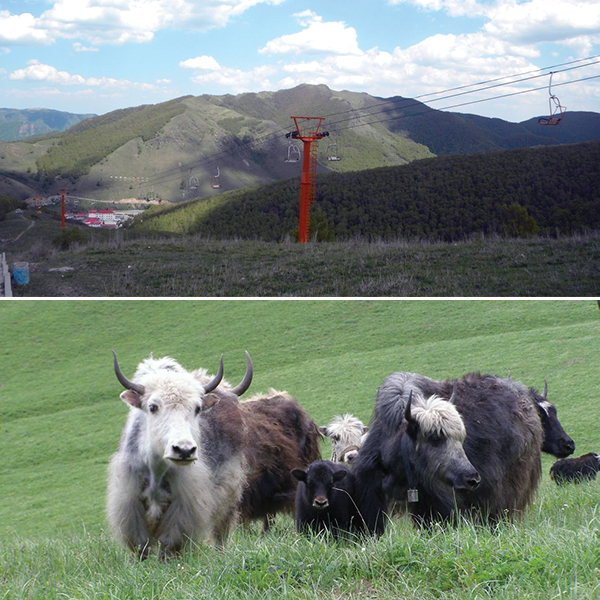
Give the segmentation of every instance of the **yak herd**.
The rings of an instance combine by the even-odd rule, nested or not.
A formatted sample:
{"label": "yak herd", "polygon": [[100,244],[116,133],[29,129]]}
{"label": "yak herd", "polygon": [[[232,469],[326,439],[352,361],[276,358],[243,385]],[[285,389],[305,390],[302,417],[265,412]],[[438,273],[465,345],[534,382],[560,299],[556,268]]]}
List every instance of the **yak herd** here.
{"label": "yak herd", "polygon": [[[568,460],[576,446],[559,423],[555,407],[547,400],[547,384],[541,393],[510,378],[472,372],[458,379],[438,381],[416,373],[400,372],[390,374],[377,390],[373,415],[368,428],[352,414],[341,415],[320,428],[291,395],[273,389],[243,401],[239,398],[250,387],[254,367],[246,352],[246,372],[241,382],[233,387],[223,377],[223,358],[214,377],[201,368],[189,372],[171,357],[143,359],[130,381],[123,373],[114,354],[114,371],[124,390],[120,397],[131,408],[108,472],[107,518],[116,539],[144,559],[155,545],[161,556],[176,555],[189,540],[223,546],[234,523],[259,520],[266,531],[274,515],[283,512],[294,516],[297,532],[330,531],[335,538],[342,534],[381,535],[392,516],[408,513],[417,526],[426,527],[435,522],[452,522],[463,516],[488,525],[521,515],[533,501],[541,475],[541,451],[560,458],[551,469],[551,478],[558,483],[594,478],[600,467],[600,456],[592,453]],[[320,449],[322,437],[331,439],[332,460],[322,460]]]}

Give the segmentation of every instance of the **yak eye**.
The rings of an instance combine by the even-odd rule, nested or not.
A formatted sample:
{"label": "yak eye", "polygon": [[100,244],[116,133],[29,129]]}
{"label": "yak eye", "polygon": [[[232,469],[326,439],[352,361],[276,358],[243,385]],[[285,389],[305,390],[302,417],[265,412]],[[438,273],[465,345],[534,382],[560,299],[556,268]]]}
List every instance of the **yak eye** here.
{"label": "yak eye", "polygon": [[442,444],[444,440],[445,439],[441,436],[437,434],[433,434],[428,437],[428,442],[432,445],[437,446]]}
{"label": "yak eye", "polygon": [[340,441],[340,436],[338,435],[333,435],[332,438],[333,441],[338,442]]}
{"label": "yak eye", "polygon": [[158,411],[159,407],[158,405],[153,403],[149,405],[149,410],[151,413],[155,413]]}
{"label": "yak eye", "polygon": [[196,416],[200,414],[201,410],[201,406],[199,405],[197,405],[195,409],[195,414]]}

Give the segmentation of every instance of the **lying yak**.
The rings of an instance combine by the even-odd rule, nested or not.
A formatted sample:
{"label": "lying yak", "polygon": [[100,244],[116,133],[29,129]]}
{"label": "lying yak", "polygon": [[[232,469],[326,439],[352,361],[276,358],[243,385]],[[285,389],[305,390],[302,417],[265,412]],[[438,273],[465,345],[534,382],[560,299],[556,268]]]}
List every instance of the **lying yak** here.
{"label": "lying yak", "polygon": [[[502,518],[519,515],[530,505],[537,489],[541,472],[541,452],[544,438],[542,424],[535,399],[514,386],[508,387],[494,376],[471,373],[458,380],[437,381],[412,373],[392,373],[378,389],[371,430],[354,465],[356,475],[361,482],[359,506],[371,530],[380,534],[385,524],[384,514],[392,503],[405,502],[416,521],[426,524],[434,520],[446,520],[459,514],[472,515],[491,524]],[[462,423],[464,453],[480,477],[480,485],[433,485],[428,471],[417,468],[407,449],[411,445],[401,440],[411,439],[408,417],[404,414],[412,394],[449,399]],[[449,441],[456,441],[442,431],[426,439],[428,444],[439,449],[440,454],[449,452]],[[411,477],[419,499],[413,502],[407,495]],[[364,494],[366,481],[375,491]]]}
{"label": "lying yak", "polygon": [[550,476],[557,484],[561,484],[570,482],[577,483],[587,480],[594,480],[598,471],[600,471],[600,455],[593,453],[588,453],[576,458],[559,460],[554,463],[550,470]]}
{"label": "lying yak", "polygon": [[344,465],[330,461],[315,461],[305,469],[294,469],[291,473],[298,481],[295,503],[295,521],[297,533],[309,532],[318,533],[324,531],[330,531],[336,539],[342,532],[360,531],[363,524],[354,499],[355,489],[355,479],[353,473]]}
{"label": "lying yak", "polygon": [[332,450],[331,461],[343,463],[351,463],[356,457],[360,448],[363,443],[369,428],[363,424],[363,422],[352,414],[336,415],[328,425],[319,427],[320,433],[331,440]]}

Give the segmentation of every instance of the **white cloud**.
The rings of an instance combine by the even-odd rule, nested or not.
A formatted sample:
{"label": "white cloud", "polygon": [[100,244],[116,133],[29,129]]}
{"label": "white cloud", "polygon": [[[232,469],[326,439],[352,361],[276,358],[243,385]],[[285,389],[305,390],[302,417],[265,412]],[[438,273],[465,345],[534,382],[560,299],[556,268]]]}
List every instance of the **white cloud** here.
{"label": "white cloud", "polygon": [[38,45],[44,45],[52,42],[52,37],[46,30],[38,28],[38,20],[31,13],[25,13],[18,15],[11,15],[8,11],[2,10],[0,13],[0,44],[7,45],[25,45],[29,44]]}
{"label": "white cloud", "polygon": [[584,35],[600,35],[600,4],[595,0],[531,0],[522,4],[510,3],[500,3],[488,9],[486,15],[489,21],[484,27],[485,31],[492,36],[519,43],[562,42]]}
{"label": "white cloud", "polygon": [[450,16],[467,16],[471,17],[480,16],[485,11],[485,7],[477,0],[388,0],[388,4],[392,5],[405,4],[411,4],[425,10],[434,11],[445,10]]}
{"label": "white cloud", "polygon": [[487,21],[482,30],[492,38],[522,45],[551,42],[574,46],[572,40],[579,39],[579,48],[590,48],[591,40],[581,40],[582,36],[594,36],[594,42],[598,44],[600,33],[600,3],[596,0],[526,0],[518,2],[517,0],[497,0],[493,2],[482,0],[388,0],[389,5],[409,4],[428,11],[443,11],[451,16],[482,17]]}
{"label": "white cloud", "polygon": [[180,62],[179,66],[186,69],[215,70],[221,69],[219,63],[211,56],[202,55],[204,56],[198,56],[198,57],[185,60]]}
{"label": "white cloud", "polygon": [[222,68],[193,76],[191,81],[199,85],[215,84],[228,89],[233,93],[242,93],[270,89],[271,85],[271,78],[275,73],[275,69],[271,66],[268,65],[264,66],[260,66],[248,71],[232,68]]}
{"label": "white cloud", "polygon": [[305,27],[301,32],[282,36],[269,41],[259,52],[263,54],[285,54],[320,53],[346,55],[362,55],[357,40],[357,32],[353,27],[349,27],[343,22],[323,22],[322,17],[311,11],[304,11],[294,15],[301,26]]}
{"label": "white cloud", "polygon": [[85,46],[78,42],[74,42],[76,43],[73,43],[73,49],[77,52],[97,52],[99,49],[95,47]]}
{"label": "white cloud", "polygon": [[9,75],[9,79],[14,80],[21,80],[42,81],[65,86],[85,86],[98,87],[107,89],[110,88],[129,89],[133,88],[145,91],[149,91],[155,89],[155,85],[133,82],[126,80],[120,80],[104,77],[99,78],[95,77],[85,78],[80,75],[72,74],[65,71],[60,71],[52,66],[41,63],[35,59],[28,62],[29,66],[15,71]]}
{"label": "white cloud", "polygon": [[12,15],[7,11],[0,11],[0,44],[8,45],[29,44],[48,44],[62,38],[84,40],[94,45],[150,42],[157,31],[165,29],[188,29],[202,31],[224,26],[233,18],[240,15],[253,6],[263,3],[277,5],[285,0],[74,0],[54,0],[50,8],[37,17],[29,13]]}

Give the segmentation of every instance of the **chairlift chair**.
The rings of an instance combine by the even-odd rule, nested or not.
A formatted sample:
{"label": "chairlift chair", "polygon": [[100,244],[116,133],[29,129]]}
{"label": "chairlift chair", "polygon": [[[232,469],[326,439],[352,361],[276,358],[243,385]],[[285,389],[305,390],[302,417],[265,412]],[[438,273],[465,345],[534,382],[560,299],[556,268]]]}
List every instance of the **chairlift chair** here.
{"label": "chairlift chair", "polygon": [[216,169],[217,174],[213,177],[211,184],[211,188],[213,189],[217,189],[221,188],[220,177],[220,172],[218,166]]}
{"label": "chairlift chair", "polygon": [[560,123],[566,110],[566,107],[562,106],[557,96],[553,94],[551,89],[553,72],[550,73],[549,92],[549,116],[537,119],[539,124],[545,126],[555,126]]}
{"label": "chairlift chair", "polygon": [[284,160],[284,162],[293,163],[298,162],[301,157],[301,152],[300,148],[297,144],[293,144],[291,140],[289,141],[287,156]]}
{"label": "chairlift chair", "polygon": [[328,145],[326,150],[327,158],[328,161],[341,161],[342,157],[338,155],[337,150],[337,142],[336,144],[335,142]]}

